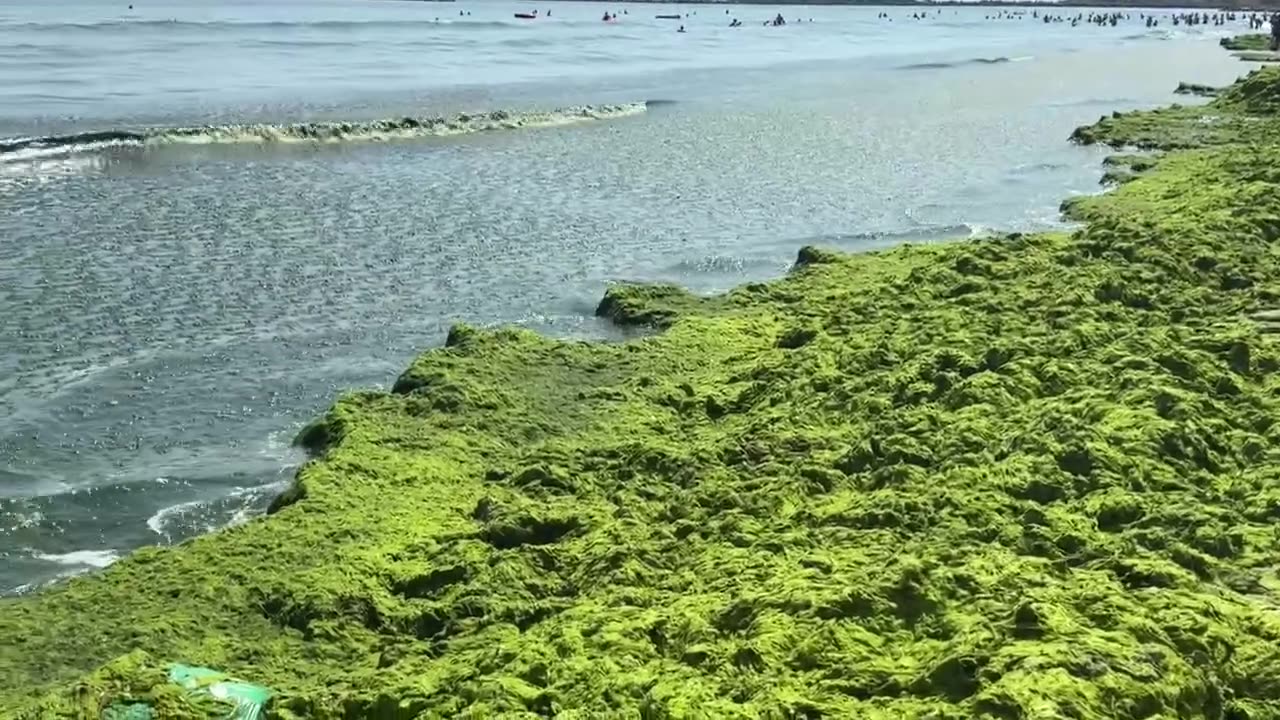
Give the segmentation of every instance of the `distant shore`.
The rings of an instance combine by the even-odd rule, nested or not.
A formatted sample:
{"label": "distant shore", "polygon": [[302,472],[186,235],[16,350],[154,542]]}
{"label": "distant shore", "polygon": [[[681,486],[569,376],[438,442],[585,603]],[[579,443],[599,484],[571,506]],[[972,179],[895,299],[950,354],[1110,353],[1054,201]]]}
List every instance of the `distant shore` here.
{"label": "distant shore", "polygon": [[1180,2],[1153,0],[1144,0],[1137,2],[1122,2],[1115,0],[1089,0],[1082,2],[1062,3],[1021,0],[984,0],[980,2],[919,2],[915,0],[877,0],[873,2],[862,2],[858,0],[736,0],[732,3],[721,0],[617,0],[622,3],[630,4],[673,5],[830,5],[872,7],[1021,7],[1038,9],[1097,8],[1124,9],[1197,10],[1216,12],[1280,12],[1280,2],[1236,5],[1219,3],[1208,0],[1188,0]]}

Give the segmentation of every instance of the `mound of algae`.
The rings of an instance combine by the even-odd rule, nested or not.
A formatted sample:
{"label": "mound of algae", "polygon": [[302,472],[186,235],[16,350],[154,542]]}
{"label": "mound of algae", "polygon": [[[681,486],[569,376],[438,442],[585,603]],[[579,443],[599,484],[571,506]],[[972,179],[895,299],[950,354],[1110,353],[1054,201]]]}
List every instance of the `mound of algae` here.
{"label": "mound of algae", "polygon": [[1206,104],[1189,106],[1177,105],[1150,111],[1116,112],[1101,118],[1094,125],[1077,128],[1071,139],[1082,144],[1104,143],[1150,150],[1168,150],[1191,149],[1217,145],[1268,144],[1280,143],[1280,88],[1275,81],[1277,68],[1268,67],[1250,73],[1229,87],[1216,90],[1214,99]]}
{"label": "mound of algae", "polygon": [[[1248,317],[1280,304],[1280,145],[1263,133],[1189,135],[1181,114],[1157,110],[1080,131],[1095,142],[1147,144],[1162,136],[1203,146],[1157,156],[1112,192],[1067,206],[1082,228],[1069,234],[1015,235],[849,256],[806,247],[789,276],[706,300],[672,288],[616,287],[600,308],[617,322],[652,322],[662,332],[617,344],[556,341],[520,330],[455,327],[445,347],[422,354],[389,391],[346,395],[301,438],[316,454],[268,517],[169,549],[144,549],[99,574],[0,604],[0,716],[92,718],[119,701],[152,704],[158,717],[200,717],[202,711],[158,684],[163,662],[195,662],[277,690],[267,718],[591,717],[724,718],[1262,719],[1280,717],[1280,425],[1280,336],[1263,334]],[[1233,128],[1272,124],[1280,72],[1265,71],[1239,82],[1208,106]]]}
{"label": "mound of algae", "polygon": [[1259,33],[1251,33],[1222,38],[1219,42],[1220,46],[1230,51],[1270,51],[1270,35]]}

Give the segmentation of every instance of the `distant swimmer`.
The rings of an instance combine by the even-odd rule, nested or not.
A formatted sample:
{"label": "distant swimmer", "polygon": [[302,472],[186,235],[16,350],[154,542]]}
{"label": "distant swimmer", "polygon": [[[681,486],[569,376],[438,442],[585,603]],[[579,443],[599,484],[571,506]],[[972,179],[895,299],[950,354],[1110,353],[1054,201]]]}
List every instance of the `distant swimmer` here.
{"label": "distant swimmer", "polygon": [[686,28],[682,25],[681,25],[678,30],[677,32],[680,33],[686,33]]}

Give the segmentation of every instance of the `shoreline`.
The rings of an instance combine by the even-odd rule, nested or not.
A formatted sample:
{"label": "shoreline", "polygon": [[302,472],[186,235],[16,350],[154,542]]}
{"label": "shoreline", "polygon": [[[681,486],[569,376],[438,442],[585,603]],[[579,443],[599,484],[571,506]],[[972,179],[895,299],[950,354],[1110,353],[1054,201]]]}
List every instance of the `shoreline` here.
{"label": "shoreline", "polygon": [[168,548],[142,549],[103,572],[0,604],[0,633],[19,640],[0,652],[4,715],[83,717],[116,703],[149,703],[162,717],[199,716],[206,708],[163,683],[168,662],[202,663],[278,691],[267,717],[546,714],[613,707],[677,717],[706,712],[719,716],[1032,716],[1049,708],[1092,718],[1280,711],[1272,526],[1280,511],[1276,416],[1280,342],[1258,320],[1279,305],[1280,173],[1280,69],[1269,68],[1219,91],[1211,105],[1116,113],[1076,132],[1075,141],[1170,151],[1164,155],[1117,155],[1104,168],[1115,191],[1063,203],[1083,229],[846,255],[803,247],[789,276],[703,299],[674,286],[616,286],[596,310],[616,323],[662,330],[621,344],[556,341],[522,330],[454,327],[444,347],[422,353],[387,392],[350,393],[298,436],[313,456],[265,518]]}

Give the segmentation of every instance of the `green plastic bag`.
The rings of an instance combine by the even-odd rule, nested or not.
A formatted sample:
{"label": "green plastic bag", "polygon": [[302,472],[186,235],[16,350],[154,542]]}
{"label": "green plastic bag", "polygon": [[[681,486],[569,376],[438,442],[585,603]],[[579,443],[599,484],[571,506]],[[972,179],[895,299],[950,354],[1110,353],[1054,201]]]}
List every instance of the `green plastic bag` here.
{"label": "green plastic bag", "polygon": [[[178,664],[169,665],[167,677],[170,682],[187,690],[190,695],[206,696],[229,706],[226,714],[221,716],[225,720],[260,720],[266,704],[273,692],[266,687],[233,679],[220,672],[208,668]],[[104,714],[104,720],[154,720],[154,710],[146,703],[130,703],[109,708]]]}
{"label": "green plastic bag", "polygon": [[259,720],[265,705],[271,696],[273,691],[265,687],[228,678],[225,674],[207,668],[175,664],[170,666],[168,676],[170,681],[196,694],[206,694],[218,700],[234,705],[225,720]]}

